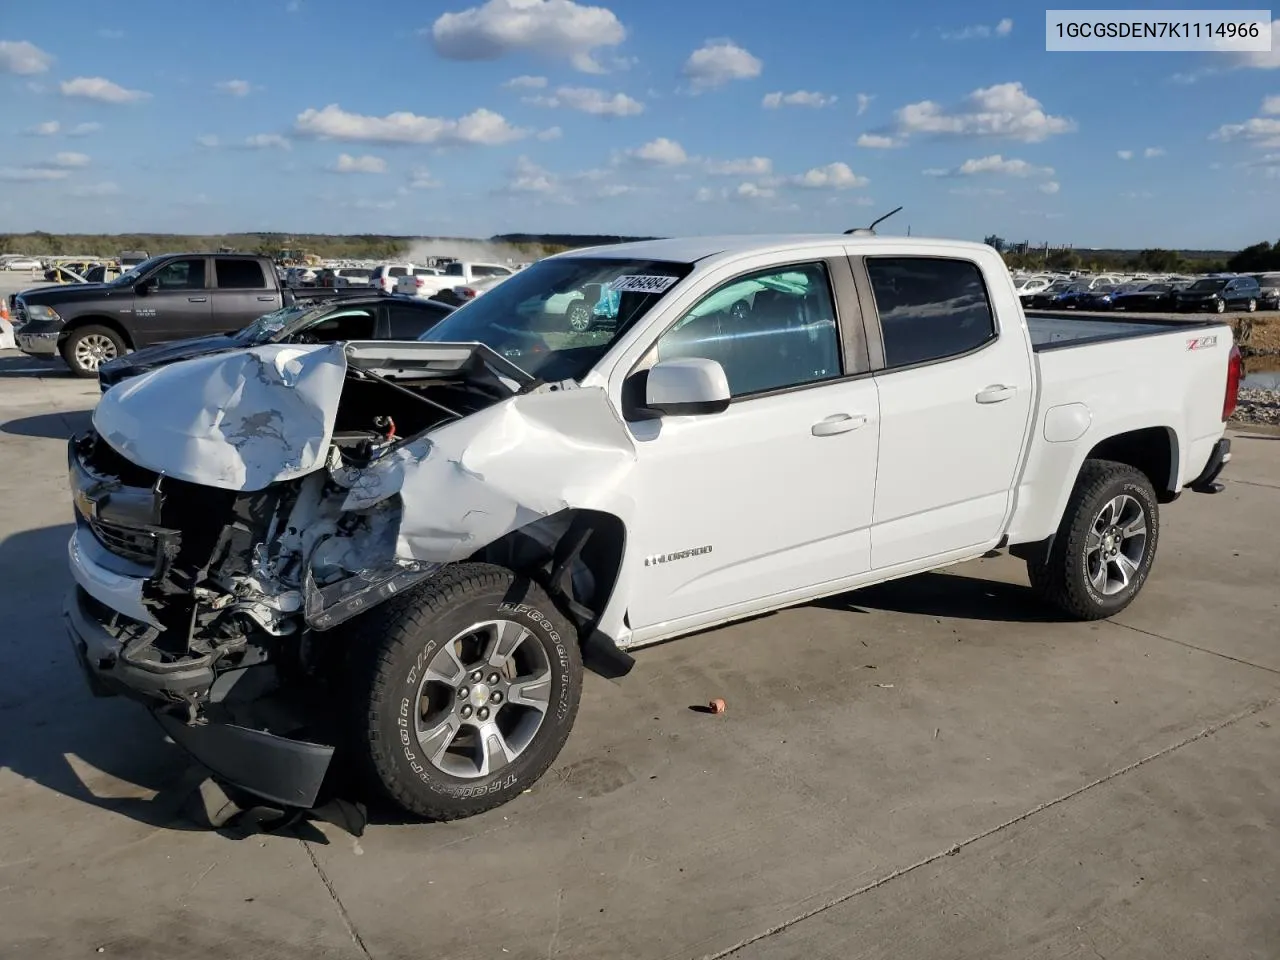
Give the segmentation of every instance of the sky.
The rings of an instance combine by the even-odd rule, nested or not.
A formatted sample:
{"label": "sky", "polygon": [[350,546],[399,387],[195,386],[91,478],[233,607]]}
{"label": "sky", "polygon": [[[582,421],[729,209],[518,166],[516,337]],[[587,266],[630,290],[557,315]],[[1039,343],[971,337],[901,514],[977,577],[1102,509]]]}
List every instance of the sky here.
{"label": "sky", "polygon": [[840,231],[904,206],[881,232],[977,239],[988,236],[1089,247],[1235,249],[1280,234],[1280,19],[1272,53],[1046,53],[1043,9],[1013,2],[868,3],[851,0],[486,0],[379,0],[361,7],[338,0],[130,0],[105,17],[100,2],[61,0],[55,17],[39,3],[9,3],[0,22],[0,130],[0,232],[304,232],[476,236],[517,231],[644,235]]}

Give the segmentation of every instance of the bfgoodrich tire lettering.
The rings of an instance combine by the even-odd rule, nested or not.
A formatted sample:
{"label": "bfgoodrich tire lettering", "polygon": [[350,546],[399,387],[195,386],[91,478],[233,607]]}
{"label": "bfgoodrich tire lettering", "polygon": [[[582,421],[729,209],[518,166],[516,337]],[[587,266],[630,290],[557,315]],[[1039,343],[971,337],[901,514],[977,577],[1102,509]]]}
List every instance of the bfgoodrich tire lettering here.
{"label": "bfgoodrich tire lettering", "polygon": [[[407,811],[435,821],[470,817],[504,803],[536,783],[555,759],[567,739],[577,713],[582,687],[582,664],[575,630],[538,586],[501,567],[472,563],[448,566],[420,587],[360,617],[352,636],[352,699],[358,731],[357,758],[378,790]],[[491,688],[488,655],[497,656],[482,632],[468,633],[475,624],[508,624],[537,671],[546,666],[546,684],[505,677]],[[539,721],[525,738],[508,732],[487,743],[478,716],[491,710],[495,728],[501,711]],[[454,660],[460,662],[457,686],[447,685]],[[460,740],[449,733],[451,724],[461,729]],[[441,738],[422,738],[438,728]],[[468,678],[473,671],[480,676],[473,684]],[[491,742],[502,746],[491,753]]]}
{"label": "bfgoodrich tire lettering", "polygon": [[[1147,476],[1129,465],[1103,460],[1087,460],[1080,471],[1048,558],[1027,562],[1031,585],[1041,597],[1072,617],[1083,620],[1096,620],[1112,616],[1127,607],[1140,592],[1152,568],[1158,545],[1160,520],[1155,492]],[[1139,519],[1143,530],[1138,544]],[[1123,532],[1132,531],[1127,539]]]}

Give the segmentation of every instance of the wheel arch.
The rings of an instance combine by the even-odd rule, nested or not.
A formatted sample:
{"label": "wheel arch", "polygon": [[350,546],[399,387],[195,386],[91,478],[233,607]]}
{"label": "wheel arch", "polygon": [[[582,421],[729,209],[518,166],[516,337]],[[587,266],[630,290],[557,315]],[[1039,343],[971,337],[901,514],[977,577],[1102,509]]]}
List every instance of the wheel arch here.
{"label": "wheel arch", "polygon": [[1168,426],[1155,426],[1121,432],[1096,443],[1085,456],[1080,469],[1090,460],[1108,460],[1128,465],[1142,472],[1151,482],[1161,503],[1166,503],[1175,499],[1179,491],[1180,451],[1177,432]]}
{"label": "wheel arch", "polygon": [[117,319],[108,316],[93,314],[87,314],[69,319],[65,322],[58,339],[58,347],[60,351],[68,336],[77,330],[90,326],[100,326],[111,330],[120,336],[128,349],[134,349],[135,345],[133,339],[125,327]]}

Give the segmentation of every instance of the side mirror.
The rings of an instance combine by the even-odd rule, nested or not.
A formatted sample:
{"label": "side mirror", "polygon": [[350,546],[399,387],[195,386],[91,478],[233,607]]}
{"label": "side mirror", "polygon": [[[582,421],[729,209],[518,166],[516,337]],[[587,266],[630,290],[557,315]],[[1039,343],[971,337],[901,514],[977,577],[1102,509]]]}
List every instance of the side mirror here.
{"label": "side mirror", "polygon": [[153,278],[148,278],[136,284],[134,288],[135,294],[141,296],[145,296],[153,292],[158,286],[158,282]]}
{"label": "side mirror", "polygon": [[650,409],[669,416],[703,415],[722,412],[729,407],[731,395],[725,372],[718,362],[703,358],[681,358],[658,362],[647,373],[645,405]]}

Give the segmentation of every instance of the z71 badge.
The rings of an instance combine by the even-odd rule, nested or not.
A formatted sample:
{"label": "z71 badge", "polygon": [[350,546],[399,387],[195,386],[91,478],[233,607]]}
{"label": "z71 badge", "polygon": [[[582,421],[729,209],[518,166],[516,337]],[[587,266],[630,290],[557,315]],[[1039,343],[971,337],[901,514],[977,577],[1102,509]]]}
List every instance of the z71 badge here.
{"label": "z71 badge", "polygon": [[1187,342],[1187,350],[1190,351],[1212,347],[1216,345],[1218,341],[1218,335],[1209,335],[1201,337],[1189,339]]}
{"label": "z71 badge", "polygon": [[706,554],[712,552],[712,546],[708,545],[669,553],[646,556],[643,564],[647,567],[685,559]]}

